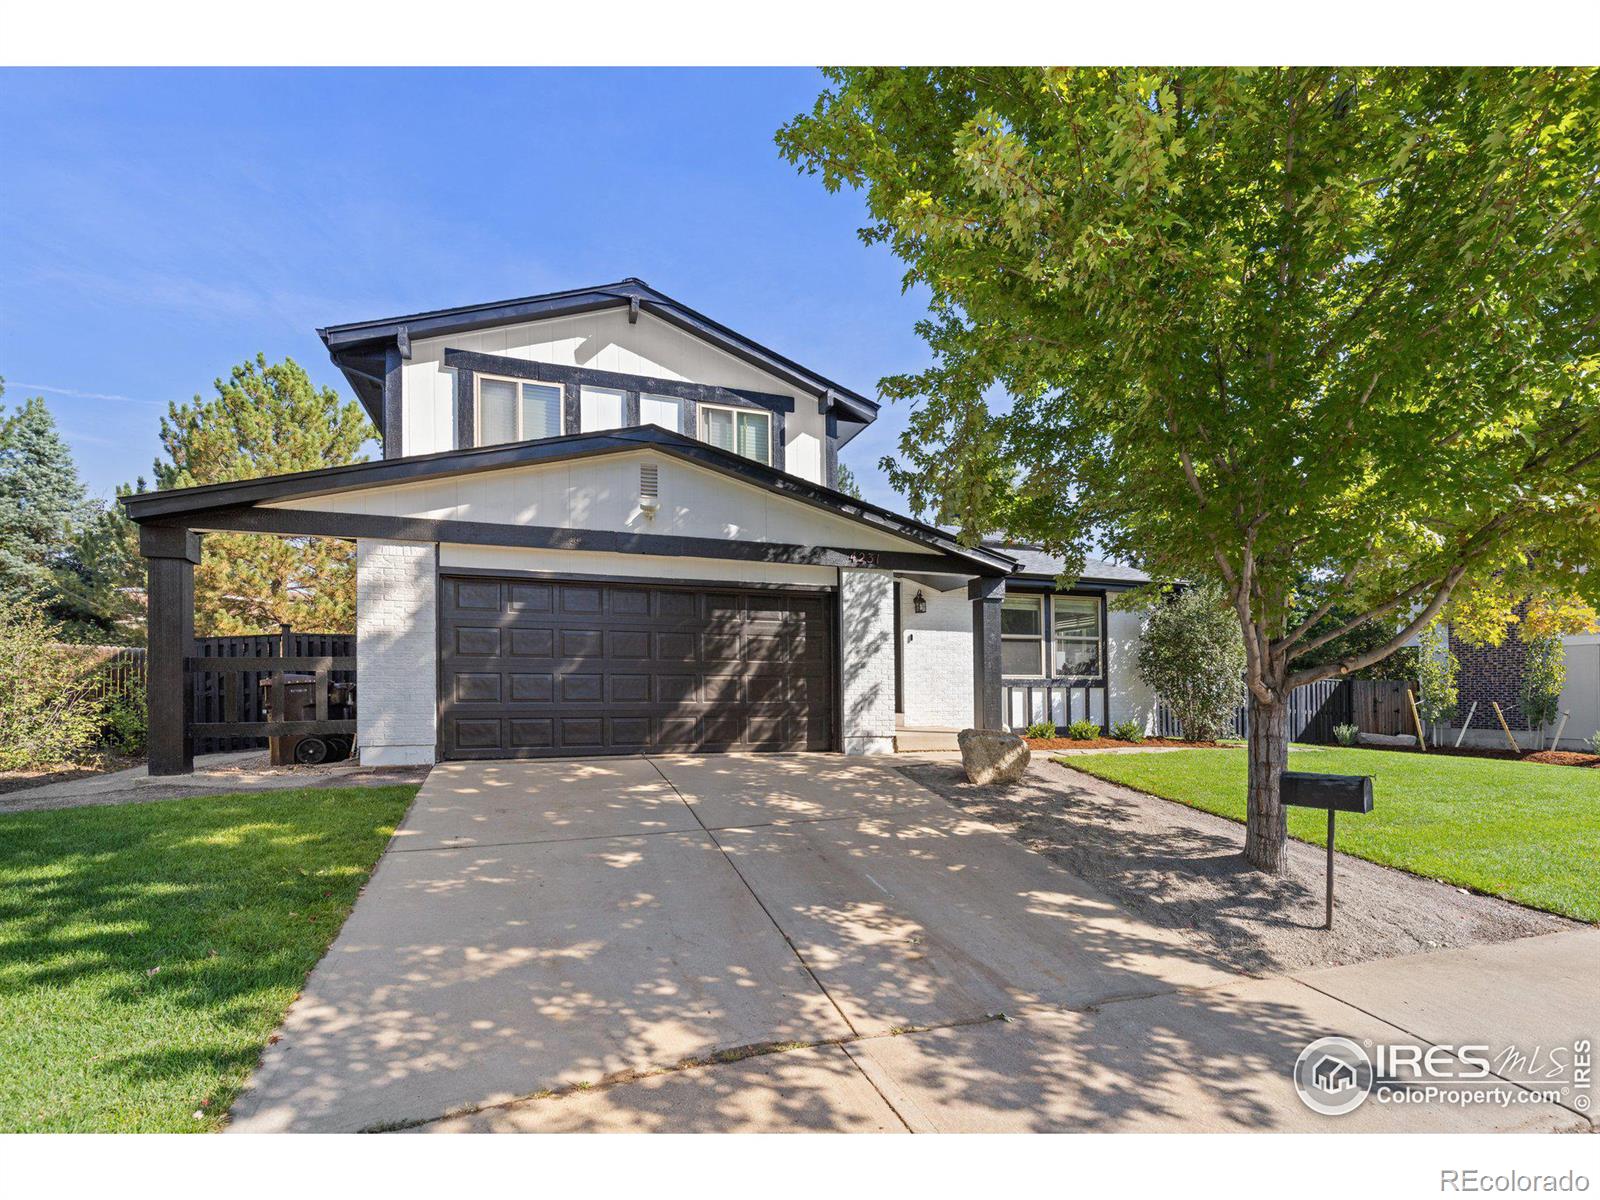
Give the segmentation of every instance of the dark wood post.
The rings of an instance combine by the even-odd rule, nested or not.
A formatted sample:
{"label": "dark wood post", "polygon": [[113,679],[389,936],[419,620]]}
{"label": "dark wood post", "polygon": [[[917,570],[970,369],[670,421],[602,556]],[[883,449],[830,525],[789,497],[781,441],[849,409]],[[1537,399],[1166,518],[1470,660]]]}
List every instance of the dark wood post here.
{"label": "dark wood post", "polygon": [[968,593],[973,609],[974,727],[980,729],[1003,730],[1005,726],[1003,707],[1000,616],[1006,581],[1004,577],[992,578],[982,577],[969,582]]}
{"label": "dark wood post", "polygon": [[194,566],[200,562],[200,536],[188,529],[146,526],[140,528],[140,551],[147,564],[147,622],[148,632],[147,677],[149,774],[155,776],[186,774],[193,771],[193,698],[186,658],[194,654]]}

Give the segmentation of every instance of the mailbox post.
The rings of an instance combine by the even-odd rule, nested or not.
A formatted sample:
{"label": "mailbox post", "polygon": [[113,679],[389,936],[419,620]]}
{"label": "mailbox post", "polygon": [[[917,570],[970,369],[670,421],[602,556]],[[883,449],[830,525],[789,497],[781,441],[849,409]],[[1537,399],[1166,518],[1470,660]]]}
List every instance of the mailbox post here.
{"label": "mailbox post", "polygon": [[1373,809],[1372,777],[1284,771],[1280,777],[1280,802],[1289,806],[1325,809],[1327,814],[1326,914],[1324,928],[1332,929],[1334,902],[1335,817],[1339,811],[1367,814]]}

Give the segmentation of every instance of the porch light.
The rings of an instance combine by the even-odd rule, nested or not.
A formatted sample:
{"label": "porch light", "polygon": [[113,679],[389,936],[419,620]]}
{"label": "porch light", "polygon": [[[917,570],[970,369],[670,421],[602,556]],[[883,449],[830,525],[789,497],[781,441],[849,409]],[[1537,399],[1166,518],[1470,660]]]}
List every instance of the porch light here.
{"label": "porch light", "polygon": [[913,608],[915,613],[920,614],[926,613],[927,609],[927,601],[922,591],[919,589],[913,598]]}

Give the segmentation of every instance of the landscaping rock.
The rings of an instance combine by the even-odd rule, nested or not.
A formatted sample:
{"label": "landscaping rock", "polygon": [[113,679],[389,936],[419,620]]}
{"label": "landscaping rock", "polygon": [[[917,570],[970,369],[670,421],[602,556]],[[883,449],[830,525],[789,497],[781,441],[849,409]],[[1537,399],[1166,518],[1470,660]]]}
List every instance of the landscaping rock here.
{"label": "landscaping rock", "polygon": [[957,739],[966,776],[971,784],[1013,783],[1021,778],[1030,761],[1031,753],[1023,738],[1007,732],[971,728],[960,731]]}

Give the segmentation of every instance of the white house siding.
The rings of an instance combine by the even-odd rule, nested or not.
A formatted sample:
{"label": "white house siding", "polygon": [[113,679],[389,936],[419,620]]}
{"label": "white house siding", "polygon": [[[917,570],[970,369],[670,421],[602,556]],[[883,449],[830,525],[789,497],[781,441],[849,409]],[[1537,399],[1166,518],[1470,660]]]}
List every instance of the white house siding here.
{"label": "white house siding", "polygon": [[[669,456],[642,451],[444,478],[426,482],[346,492],[280,502],[271,506],[304,510],[598,530],[777,543],[927,552],[916,544]],[[639,506],[639,467],[646,462],[658,466],[659,510],[648,517]]]}
{"label": "white house siding", "polygon": [[436,741],[436,547],[433,543],[393,542],[360,539],[357,544],[357,617],[358,741],[362,765],[391,766],[434,762]]}
{"label": "white house siding", "polygon": [[1107,621],[1108,682],[1110,686],[1110,725],[1127,720],[1136,721],[1147,735],[1155,731],[1156,703],[1154,693],[1138,678],[1137,659],[1142,623],[1140,614],[1108,608]]}
{"label": "white house siding", "polygon": [[[965,586],[943,593],[911,580],[901,580],[901,623],[903,718],[907,727],[962,728],[972,726],[975,711],[973,681],[972,608]],[[914,598],[920,590],[927,602],[927,612],[919,614],[914,611]]]}
{"label": "white house siding", "polygon": [[892,754],[895,734],[894,577],[890,571],[843,568],[839,570],[840,631],[839,644],[843,750],[846,755]]}
{"label": "white house siding", "polygon": [[1593,748],[1586,742],[1600,733],[1600,634],[1565,636],[1566,682],[1560,705],[1561,712],[1570,714],[1562,733],[1561,748],[1577,750]]}
{"label": "white house siding", "polygon": [[786,468],[789,473],[822,483],[826,427],[813,396],[798,394],[793,386],[751,366],[724,351],[644,312],[635,324],[629,324],[626,309],[609,309],[567,317],[414,341],[411,358],[402,368],[402,446],[405,456],[455,449],[454,374],[442,366],[445,349],[459,349],[526,360],[794,396],[795,412],[786,415]]}

